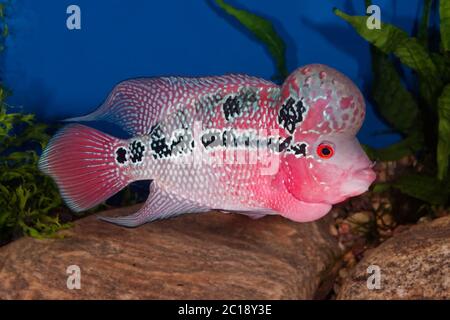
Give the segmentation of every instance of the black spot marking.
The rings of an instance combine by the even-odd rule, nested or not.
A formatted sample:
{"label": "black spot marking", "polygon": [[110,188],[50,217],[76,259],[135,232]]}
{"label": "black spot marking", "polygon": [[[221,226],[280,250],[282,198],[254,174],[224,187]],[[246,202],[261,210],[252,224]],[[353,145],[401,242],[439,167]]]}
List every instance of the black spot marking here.
{"label": "black spot marking", "polygon": [[169,147],[165,141],[165,139],[161,139],[163,140],[155,140],[151,142],[151,149],[154,151],[153,156],[155,159],[160,158],[167,157],[171,155],[171,152]]}
{"label": "black spot marking", "polygon": [[184,141],[185,137],[183,135],[179,135],[174,139],[176,140],[172,142],[172,146],[178,145],[182,143]]}
{"label": "black spot marking", "polygon": [[170,147],[171,149],[171,154],[174,155],[179,154],[183,154],[189,152],[191,152],[193,148],[193,141],[194,143],[192,136],[188,130],[183,131],[185,132],[181,132],[177,133]]}
{"label": "black spot marking", "polygon": [[155,159],[167,157],[171,155],[171,149],[169,145],[167,144],[165,136],[159,125],[156,125],[151,128],[150,135],[151,140],[150,147],[152,151],[153,156]]}
{"label": "black spot marking", "polygon": [[288,151],[289,153],[293,153],[294,155],[298,157],[302,156],[306,156],[306,152],[307,144],[305,143],[300,143],[290,146],[289,150]]}
{"label": "black spot marking", "polygon": [[278,152],[282,152],[286,150],[289,146],[292,140],[292,136],[288,136],[290,137],[287,137],[284,141],[279,144],[278,148]]}
{"label": "black spot marking", "polygon": [[135,140],[130,145],[130,159],[133,163],[140,162],[141,162],[145,151],[145,147],[143,143],[141,141]]}
{"label": "black spot marking", "polygon": [[246,132],[242,134],[238,134],[236,138],[236,146],[239,148],[246,147],[244,148],[255,147],[257,143],[256,144],[257,137],[255,137],[250,133]]}
{"label": "black spot marking", "polygon": [[203,134],[201,138],[201,141],[204,147],[207,148],[213,148],[222,145],[220,137],[220,133],[216,132],[208,132],[204,134]]}
{"label": "black spot marking", "polygon": [[214,136],[209,137],[209,138],[205,136],[203,136],[202,139],[202,143],[205,148],[209,146],[214,142],[216,141],[216,137]]}
{"label": "black spot marking", "polygon": [[235,118],[244,115],[244,112],[250,112],[253,105],[255,108],[255,104],[258,100],[258,90],[252,87],[243,87],[235,94],[228,96],[222,106],[224,115],[226,121],[231,121]]}
{"label": "black spot marking", "polygon": [[237,145],[236,137],[234,133],[232,131],[226,130],[225,130],[222,135],[222,145],[225,147],[236,147]]}
{"label": "black spot marking", "polygon": [[289,97],[279,110],[278,117],[278,123],[290,133],[293,134],[297,125],[303,120],[303,113],[305,113],[306,109],[303,105],[301,100],[296,101],[291,97]]}
{"label": "black spot marking", "polygon": [[225,118],[228,122],[232,118],[239,116],[242,114],[241,102],[238,96],[229,96],[223,105],[223,110]]}
{"label": "black spot marking", "polygon": [[226,129],[222,130],[209,130],[201,136],[201,141],[204,148],[211,150],[219,147],[223,147],[232,149],[237,148],[267,148],[274,153],[282,153],[284,152],[293,154],[297,157],[306,156],[307,143],[302,142],[294,144],[293,141],[293,136],[283,137],[278,136],[260,137],[254,135],[253,132],[245,132],[241,134],[230,129],[231,130]]}
{"label": "black spot marking", "polygon": [[257,92],[252,88],[244,88],[242,91],[242,100],[245,105],[249,106],[257,101]]}
{"label": "black spot marking", "polygon": [[120,148],[116,150],[116,161],[121,164],[123,164],[127,161],[126,154],[127,152],[125,148],[121,147]]}

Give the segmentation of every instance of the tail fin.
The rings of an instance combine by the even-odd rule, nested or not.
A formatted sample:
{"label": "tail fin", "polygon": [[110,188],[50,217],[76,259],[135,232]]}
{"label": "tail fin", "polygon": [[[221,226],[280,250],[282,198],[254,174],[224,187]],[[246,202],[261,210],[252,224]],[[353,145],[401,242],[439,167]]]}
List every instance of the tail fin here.
{"label": "tail fin", "polygon": [[77,124],[65,127],[54,136],[40,158],[39,163],[39,170],[52,177],[56,182],[63,198],[69,207],[76,212],[84,211],[104,201],[125,187],[130,181],[115,159],[116,150],[123,142],[118,139],[91,128]]}

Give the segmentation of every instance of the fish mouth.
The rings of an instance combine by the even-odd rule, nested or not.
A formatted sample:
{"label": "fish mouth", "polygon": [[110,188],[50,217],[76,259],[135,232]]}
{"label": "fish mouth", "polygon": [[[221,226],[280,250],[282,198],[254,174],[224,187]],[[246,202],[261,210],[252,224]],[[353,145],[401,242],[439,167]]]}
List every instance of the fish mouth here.
{"label": "fish mouth", "polygon": [[374,170],[372,169],[373,167],[374,166],[370,166],[370,167],[362,169],[359,170],[354,173],[353,174],[353,178],[357,180],[359,180],[370,181],[369,186],[376,178],[376,174]]}
{"label": "fish mouth", "polygon": [[372,183],[376,180],[376,174],[373,169],[373,165],[356,171],[352,175],[350,181],[342,186],[341,191],[346,197],[351,197],[359,195],[367,191]]}

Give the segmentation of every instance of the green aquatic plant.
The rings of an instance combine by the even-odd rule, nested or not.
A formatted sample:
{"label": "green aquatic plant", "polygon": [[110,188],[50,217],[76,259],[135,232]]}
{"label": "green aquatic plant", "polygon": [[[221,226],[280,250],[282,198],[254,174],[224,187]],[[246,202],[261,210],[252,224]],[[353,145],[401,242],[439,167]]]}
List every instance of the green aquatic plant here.
{"label": "green aquatic plant", "polygon": [[[371,43],[372,65],[374,74],[372,96],[378,112],[391,128],[402,136],[402,141],[381,149],[364,146],[371,159],[382,161],[394,161],[409,155],[415,155],[425,169],[421,172],[404,172],[393,182],[374,185],[374,191],[385,191],[391,188],[395,188],[404,194],[432,205],[449,205],[450,184],[448,179],[450,146],[450,0],[440,0],[440,28],[441,42],[439,52],[431,51],[429,43],[429,22],[433,0],[424,0],[424,10],[419,26],[417,37],[411,37],[404,31],[390,24],[381,24],[381,29],[367,29],[367,16],[351,16],[335,8],[335,14],[349,22],[362,37]],[[227,13],[239,21],[241,25],[255,35],[257,39],[265,44],[277,66],[278,74],[285,77],[287,73],[280,66],[286,66],[285,45],[282,39],[278,36],[271,23],[263,18],[244,10],[235,8],[221,0],[215,0],[216,4]],[[393,59],[396,59],[415,72],[419,88],[416,94],[407,89]],[[266,33],[265,38],[257,35],[262,33]],[[370,1],[366,1],[366,6],[370,5]]]}
{"label": "green aquatic plant", "polygon": [[44,148],[48,141],[47,125],[35,122],[33,114],[14,113],[8,112],[4,99],[6,98],[4,89],[0,88],[0,240],[5,241],[12,237],[24,234],[40,238],[54,236],[56,231],[68,227],[69,224],[60,223],[58,216],[53,214],[55,210],[62,207],[62,202],[57,189],[53,182],[39,171],[37,167],[38,156],[36,150]]}
{"label": "green aquatic plant", "polygon": [[284,41],[278,34],[270,21],[248,11],[236,8],[228,4],[222,0],[215,0],[215,2],[225,13],[234,18],[254,36],[258,40],[263,44],[264,44],[274,61],[277,73],[272,77],[277,80],[282,80],[287,77],[288,73],[286,65],[286,47]]}
{"label": "green aquatic plant", "polygon": [[[38,156],[37,151],[44,148],[50,138],[47,132],[47,125],[35,122],[34,115],[15,112],[11,112],[5,101],[11,93],[0,83],[0,244],[8,241],[13,238],[24,234],[39,238],[55,236],[56,231],[68,227],[69,224],[61,223],[58,216],[54,214],[54,210],[62,207],[62,202],[57,189],[53,182],[39,171],[37,167]],[[4,43],[9,34],[6,16],[7,3],[0,3],[0,22],[1,26],[0,39],[0,52],[5,49]]]}
{"label": "green aquatic plant", "polygon": [[[380,22],[380,29],[368,29],[367,24],[367,16],[352,16],[334,8],[335,14],[349,23],[357,33],[371,44],[373,78],[372,96],[378,111],[382,117],[391,127],[393,131],[402,135],[402,140],[386,148],[379,149],[367,148],[368,154],[374,159],[385,161],[396,160],[413,154],[426,170],[422,172],[406,173],[394,182],[377,186],[378,191],[393,187],[408,195],[432,204],[441,205],[448,204],[450,191],[449,174],[450,140],[450,0],[439,0],[440,28],[440,42],[434,51],[429,40],[430,29],[429,24],[433,0],[424,0],[424,9],[420,20],[417,34],[412,36],[394,25]],[[405,85],[398,64],[413,71],[414,81],[417,85],[417,90],[408,89]]]}

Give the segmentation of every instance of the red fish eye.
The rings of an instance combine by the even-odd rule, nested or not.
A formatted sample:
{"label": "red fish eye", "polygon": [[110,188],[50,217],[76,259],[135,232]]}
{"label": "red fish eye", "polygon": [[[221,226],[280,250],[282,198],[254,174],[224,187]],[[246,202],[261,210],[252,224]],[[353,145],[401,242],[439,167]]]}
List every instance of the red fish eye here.
{"label": "red fish eye", "polygon": [[317,148],[317,152],[318,156],[324,159],[328,159],[332,157],[334,154],[334,149],[331,145],[327,144],[320,144]]}

